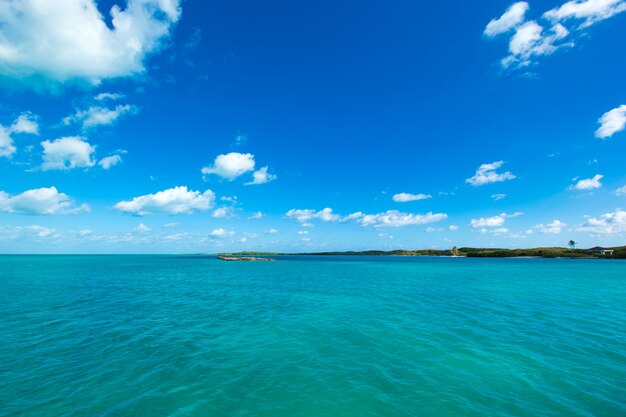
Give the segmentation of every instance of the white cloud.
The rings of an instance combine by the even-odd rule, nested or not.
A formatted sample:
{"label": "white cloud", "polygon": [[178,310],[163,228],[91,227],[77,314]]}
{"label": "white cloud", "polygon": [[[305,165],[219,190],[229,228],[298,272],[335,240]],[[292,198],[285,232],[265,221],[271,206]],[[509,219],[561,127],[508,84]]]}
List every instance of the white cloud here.
{"label": "white cloud", "polygon": [[470,223],[472,227],[477,228],[493,227],[497,227],[502,226],[507,218],[511,218],[518,217],[524,213],[517,212],[512,214],[502,213],[496,216],[486,218],[482,217],[478,219],[472,219]]}
{"label": "white cloud", "polygon": [[453,231],[455,231],[459,229],[459,227],[455,225],[450,225],[448,228],[448,230]]}
{"label": "white cloud", "polygon": [[400,193],[398,194],[393,195],[392,200],[395,202],[407,202],[423,200],[432,198],[432,196],[430,195],[419,193],[421,194]]}
{"label": "white cloud", "polygon": [[114,108],[109,108],[98,106],[92,106],[85,110],[77,110],[75,114],[68,116],[63,119],[64,124],[68,125],[72,123],[81,123],[83,129],[93,128],[99,126],[113,124],[125,115],[130,115],[138,113],[138,108],[134,106],[126,104],[127,105],[118,105]]}
{"label": "white cloud", "polygon": [[498,173],[497,169],[501,167],[504,163],[503,161],[497,161],[495,162],[486,164],[482,164],[478,169],[473,177],[467,179],[466,182],[474,186],[479,186],[487,184],[501,182],[514,179],[517,177],[508,171],[502,173]]}
{"label": "white cloud", "polygon": [[216,238],[225,238],[234,235],[234,231],[229,231],[222,228],[218,228],[213,230],[210,234],[211,237]]}
{"label": "white cloud", "polygon": [[215,195],[210,189],[204,192],[188,190],[186,186],[179,186],[152,194],[136,197],[129,201],[122,201],[114,205],[114,208],[123,212],[138,216],[143,216],[160,213],[173,215],[184,214],[190,214],[199,211],[207,211],[214,205]]}
{"label": "white cloud", "polygon": [[316,219],[327,222],[345,222],[355,220],[360,224],[364,226],[385,227],[398,227],[410,225],[415,225],[431,223],[446,219],[447,215],[443,213],[438,213],[434,214],[430,212],[424,215],[405,213],[394,210],[389,210],[385,212],[376,214],[365,214],[361,212],[357,212],[344,216],[334,213],[331,208],[326,208],[319,211],[311,209],[294,209],[290,210],[286,213],[286,217],[294,219],[301,223],[303,227],[314,227],[309,221]]}
{"label": "white cloud", "polygon": [[[10,158],[15,153],[17,149],[14,144],[13,139],[11,135],[15,133],[20,134],[32,134],[39,135],[39,126],[35,117],[30,113],[27,112],[20,115],[12,124],[9,128],[6,127],[0,124],[0,157],[5,157]],[[1,49],[0,51],[0,63],[1,61]]]}
{"label": "white cloud", "polygon": [[56,231],[55,229],[52,229],[37,225],[30,225],[32,226],[27,226],[23,227],[23,229],[35,233],[37,237],[41,237],[43,238],[52,236]]}
{"label": "white cloud", "polygon": [[376,214],[364,215],[357,221],[364,226],[369,226],[371,225],[378,228],[383,227],[400,227],[412,225],[418,225],[432,223],[447,219],[447,214],[443,213],[434,213],[430,212],[424,215],[418,214],[405,213],[394,210],[389,210],[385,212]]}
{"label": "white cloud", "polygon": [[562,25],[557,23],[549,29],[545,29],[535,21],[529,21],[517,28],[515,33],[509,43],[509,49],[510,55],[501,60],[503,67],[523,68],[532,64],[534,59],[541,56],[550,55],[562,47],[574,45],[570,43],[561,42],[570,34],[569,30]]}
{"label": "white cloud", "polygon": [[143,223],[141,223],[133,230],[140,233],[148,233],[152,231],[152,229],[148,227]]}
{"label": "white cloud", "polygon": [[95,0],[59,0],[53,1],[15,0],[0,6],[0,74],[17,79],[41,78],[61,82],[72,80],[81,80],[95,85],[105,78],[127,77],[144,72],[144,58],[158,51],[169,34],[172,26],[180,17],[180,0],[129,0],[124,10],[116,5],[111,8],[110,28],[97,8]]}
{"label": "white cloud", "polygon": [[305,230],[300,230],[296,233],[299,235],[308,235],[309,233],[309,231]]}
{"label": "white cloud", "polygon": [[176,234],[171,234],[163,236],[163,240],[167,242],[173,242],[182,240],[190,237],[190,233],[174,233]]}
{"label": "white cloud", "polygon": [[508,196],[505,194],[494,194],[490,197],[495,201],[497,201],[505,198]]}
{"label": "white cloud", "polygon": [[[346,222],[352,220],[354,220],[362,218],[365,214],[361,212],[355,212],[341,218],[342,223],[343,222]],[[310,227],[306,224],[303,224],[302,227]]]}
{"label": "white cloud", "polygon": [[88,236],[93,234],[93,230],[89,229],[83,229],[78,232],[79,236],[83,237]]}
{"label": "white cloud", "polygon": [[272,174],[268,173],[268,167],[266,166],[261,168],[253,173],[253,181],[247,183],[244,185],[258,185],[267,183],[273,181],[277,179],[277,175]]}
{"label": "white cloud", "polygon": [[14,121],[10,128],[10,133],[19,133],[39,135],[39,125],[37,119],[30,113],[23,113]]}
{"label": "white cloud", "polygon": [[264,232],[267,234],[274,234],[278,233],[278,230],[273,228],[269,229]]}
{"label": "white cloud", "polygon": [[626,211],[618,209],[614,212],[606,213],[596,218],[590,218],[576,228],[577,231],[590,233],[594,235],[609,235],[626,233]]}
{"label": "white cloud", "polygon": [[259,211],[252,214],[252,215],[247,218],[249,219],[260,219],[264,217],[264,214],[261,212]]}
{"label": "white cloud", "polygon": [[122,161],[122,157],[121,156],[116,154],[116,155],[109,156],[101,159],[98,163],[104,170],[108,170],[112,167],[118,164]]}
{"label": "white cloud", "polygon": [[168,228],[176,228],[181,223],[177,222],[169,222],[171,223],[164,224],[163,227]]}
{"label": "white cloud", "polygon": [[576,0],[569,1],[557,8],[550,10],[544,14],[544,18],[554,21],[565,21],[571,19],[581,19],[585,21],[581,24],[581,28],[588,27],[600,21],[610,18],[619,13],[626,11],[626,1],[622,0]]}
{"label": "white cloud", "polygon": [[601,125],[595,132],[595,137],[602,139],[607,139],[616,133],[624,130],[626,126],[626,105],[622,105],[605,113],[598,121]]}
{"label": "white cloud", "polygon": [[341,216],[337,214],[333,213],[332,208],[325,208],[322,210],[318,211],[310,209],[291,209],[286,213],[286,217],[295,219],[299,222],[303,223],[314,219],[318,219],[327,222],[333,222],[341,220]]}
{"label": "white cloud", "polygon": [[125,96],[124,94],[103,92],[98,94],[94,97],[94,100],[99,101],[104,101],[109,100],[114,101],[119,100],[126,97]]}
{"label": "white cloud", "polygon": [[[578,33],[597,22],[607,19],[626,10],[626,0],[572,0],[544,13],[541,18],[541,23],[535,20],[526,21],[524,16],[529,6],[522,2],[516,3],[507,10],[500,18],[492,20],[485,29],[485,36],[492,37],[515,30],[509,41],[509,55],[500,61],[503,68],[514,69],[526,68],[536,63],[538,57],[550,55],[562,48],[575,46],[573,40],[566,41],[566,37],[574,39]],[[575,20],[574,24],[566,28],[566,25]]]}
{"label": "white cloud", "polygon": [[82,213],[89,211],[89,206],[85,204],[78,206],[73,201],[68,195],[61,193],[54,187],[29,190],[14,196],[10,196],[7,192],[0,191],[0,212],[33,215],[65,215]]}
{"label": "white cloud", "polygon": [[220,207],[216,209],[213,212],[212,216],[215,218],[221,218],[234,217],[235,215],[232,208],[230,207]]}
{"label": "white cloud", "polygon": [[579,180],[576,184],[571,186],[570,189],[581,190],[590,190],[597,189],[603,187],[600,181],[603,177],[603,175],[597,174],[592,178]]}
{"label": "white cloud", "polygon": [[91,145],[81,137],[75,136],[59,138],[53,141],[48,140],[41,142],[43,149],[43,162],[41,166],[41,170],[67,170],[77,168],[88,168],[94,166],[96,162],[91,158],[95,151],[95,147]]}
{"label": "white cloud", "polygon": [[493,19],[489,22],[484,31],[484,35],[491,37],[505,33],[514,28],[524,21],[525,14],[529,8],[529,4],[523,1],[515,3],[508,8],[502,16]]}
{"label": "white cloud", "polygon": [[614,191],[615,195],[621,196],[626,195],[626,185],[623,186],[619,188]]}
{"label": "white cloud", "polygon": [[546,225],[542,224],[539,224],[533,227],[533,229],[541,233],[546,234],[559,234],[562,230],[562,229],[568,225],[558,220],[554,220],[554,221]]}
{"label": "white cloud", "polygon": [[203,167],[201,171],[203,175],[207,175],[214,174],[231,181],[244,174],[253,171],[255,166],[254,155],[247,153],[245,154],[234,152],[226,154],[221,154],[216,157],[213,165],[207,167]]}
{"label": "white cloud", "polygon": [[475,228],[494,227],[501,226],[505,221],[505,217],[500,215],[501,216],[495,216],[487,218],[472,219],[470,224]]}
{"label": "white cloud", "polygon": [[8,129],[1,125],[0,126],[0,157],[11,157],[17,150],[11,137]]}

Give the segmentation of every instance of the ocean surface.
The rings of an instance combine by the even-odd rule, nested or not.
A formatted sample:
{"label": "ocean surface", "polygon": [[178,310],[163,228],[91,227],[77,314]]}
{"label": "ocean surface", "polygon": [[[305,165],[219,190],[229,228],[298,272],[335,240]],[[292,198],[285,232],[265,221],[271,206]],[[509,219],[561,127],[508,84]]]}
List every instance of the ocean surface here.
{"label": "ocean surface", "polygon": [[384,257],[285,257],[276,262],[222,262],[213,258],[174,256],[0,256],[0,416],[31,417],[288,416],[395,416],[626,416],[626,262],[605,260],[528,259],[471,259]]}

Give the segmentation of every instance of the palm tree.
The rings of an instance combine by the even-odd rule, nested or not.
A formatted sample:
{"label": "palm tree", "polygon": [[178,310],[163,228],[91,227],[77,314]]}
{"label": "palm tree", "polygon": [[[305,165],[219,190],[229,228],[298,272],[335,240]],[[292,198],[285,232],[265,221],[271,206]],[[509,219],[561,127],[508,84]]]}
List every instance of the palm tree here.
{"label": "palm tree", "polygon": [[575,240],[570,240],[568,243],[568,245],[572,251],[575,249],[577,242],[573,241]]}

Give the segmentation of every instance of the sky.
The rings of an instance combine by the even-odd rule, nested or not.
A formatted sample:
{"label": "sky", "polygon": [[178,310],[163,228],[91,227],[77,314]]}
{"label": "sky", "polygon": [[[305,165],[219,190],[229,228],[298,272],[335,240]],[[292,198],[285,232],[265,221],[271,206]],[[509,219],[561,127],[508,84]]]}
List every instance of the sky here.
{"label": "sky", "polygon": [[236,251],[309,251],[425,248],[566,246],[571,239],[580,247],[626,245],[626,53],[626,0],[435,2],[409,0],[367,1],[118,0],[17,0],[0,3],[0,253],[184,253]]}

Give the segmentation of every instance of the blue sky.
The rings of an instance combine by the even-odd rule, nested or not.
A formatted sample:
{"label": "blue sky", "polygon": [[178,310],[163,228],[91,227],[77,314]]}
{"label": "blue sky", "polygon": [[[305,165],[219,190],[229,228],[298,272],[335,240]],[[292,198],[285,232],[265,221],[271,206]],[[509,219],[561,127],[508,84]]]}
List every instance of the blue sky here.
{"label": "blue sky", "polygon": [[626,244],[626,89],[623,81],[626,68],[626,0],[501,2],[343,2],[142,0],[93,2],[19,0],[0,6],[0,253],[170,253],[263,250],[289,251],[436,248],[459,246],[523,247],[566,244],[572,238],[582,246]]}

